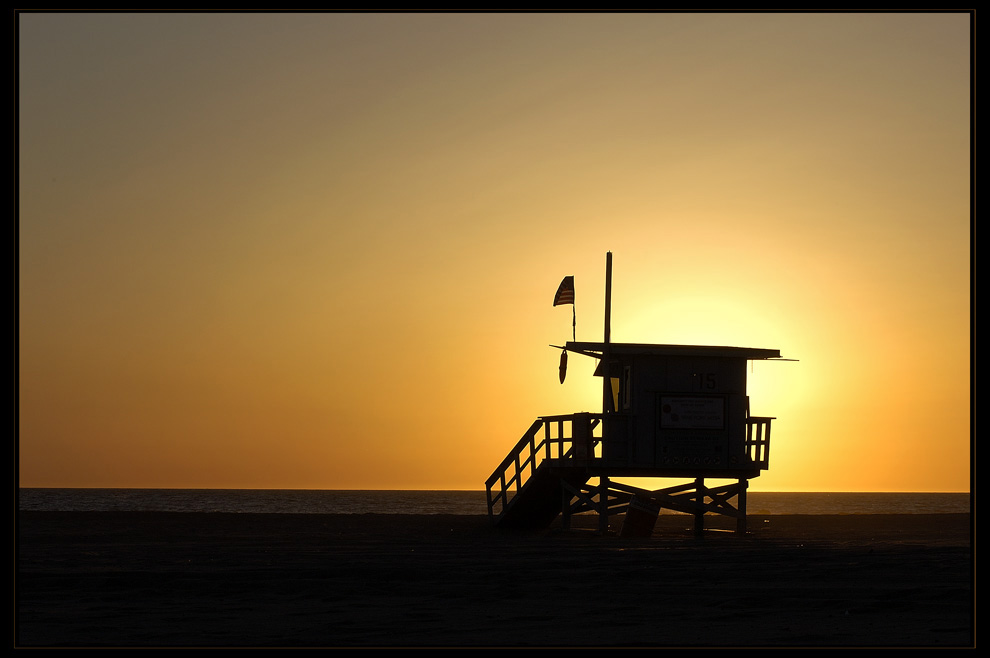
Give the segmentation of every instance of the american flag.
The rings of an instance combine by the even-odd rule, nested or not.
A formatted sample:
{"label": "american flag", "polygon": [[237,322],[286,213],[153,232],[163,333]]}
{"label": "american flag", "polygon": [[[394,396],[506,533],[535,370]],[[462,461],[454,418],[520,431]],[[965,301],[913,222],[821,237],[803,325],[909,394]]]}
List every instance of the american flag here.
{"label": "american flag", "polygon": [[574,276],[565,276],[559,286],[554,297],[553,306],[568,304],[573,304],[575,292],[574,289]]}

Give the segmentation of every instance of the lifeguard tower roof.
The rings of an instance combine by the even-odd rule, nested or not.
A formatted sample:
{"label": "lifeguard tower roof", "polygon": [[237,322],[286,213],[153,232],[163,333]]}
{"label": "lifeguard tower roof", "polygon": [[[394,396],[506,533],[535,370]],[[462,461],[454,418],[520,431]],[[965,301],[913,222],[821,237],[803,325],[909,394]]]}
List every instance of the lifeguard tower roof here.
{"label": "lifeguard tower roof", "polygon": [[752,348],[721,346],[704,346],[626,343],[579,342],[568,341],[563,348],[572,352],[600,359],[606,348],[613,356],[624,355],[680,356],[739,358],[750,360],[757,360],[781,358],[780,351],[773,349]]}

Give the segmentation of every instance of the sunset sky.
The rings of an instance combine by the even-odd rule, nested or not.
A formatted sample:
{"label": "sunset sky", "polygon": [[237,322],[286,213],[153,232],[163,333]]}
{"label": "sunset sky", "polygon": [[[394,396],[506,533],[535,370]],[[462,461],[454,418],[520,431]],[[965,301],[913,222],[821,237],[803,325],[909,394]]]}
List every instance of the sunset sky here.
{"label": "sunset sky", "polygon": [[770,470],[750,484],[756,491],[969,491],[971,451],[971,15],[966,13],[516,14],[23,13],[19,15],[19,470],[21,487],[478,489],[536,417],[601,409],[601,388],[591,360],[572,355],[567,381],[558,384],[556,345],[571,338],[571,308],[550,305],[562,276],[575,275],[577,340],[602,340],[606,250],[613,253],[612,341],[772,348],[798,362],[754,362],[749,387],[753,414],[774,417]]}

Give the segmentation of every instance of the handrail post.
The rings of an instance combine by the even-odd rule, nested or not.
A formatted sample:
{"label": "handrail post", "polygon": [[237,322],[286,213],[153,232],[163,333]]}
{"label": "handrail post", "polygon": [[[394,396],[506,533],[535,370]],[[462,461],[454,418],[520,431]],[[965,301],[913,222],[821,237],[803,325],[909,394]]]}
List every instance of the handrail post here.
{"label": "handrail post", "polygon": [[770,436],[771,424],[772,420],[768,418],[766,422],[765,444],[763,456],[764,456],[764,462],[767,469],[769,466],[769,456]]}

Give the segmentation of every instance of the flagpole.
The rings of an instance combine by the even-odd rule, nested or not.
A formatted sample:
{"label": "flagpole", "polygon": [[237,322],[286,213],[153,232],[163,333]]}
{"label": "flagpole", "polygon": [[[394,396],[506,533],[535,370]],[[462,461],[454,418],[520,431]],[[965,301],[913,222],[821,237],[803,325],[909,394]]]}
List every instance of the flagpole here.
{"label": "flagpole", "polygon": [[610,330],[611,296],[612,258],[612,253],[607,251],[606,268],[605,297],[604,326],[603,365],[603,413],[608,413],[614,410],[612,406],[612,393],[610,363]]}
{"label": "flagpole", "polygon": [[607,251],[606,272],[605,299],[604,334],[604,341],[606,348],[610,341],[610,324],[611,302],[611,288],[612,266],[612,253]]}

